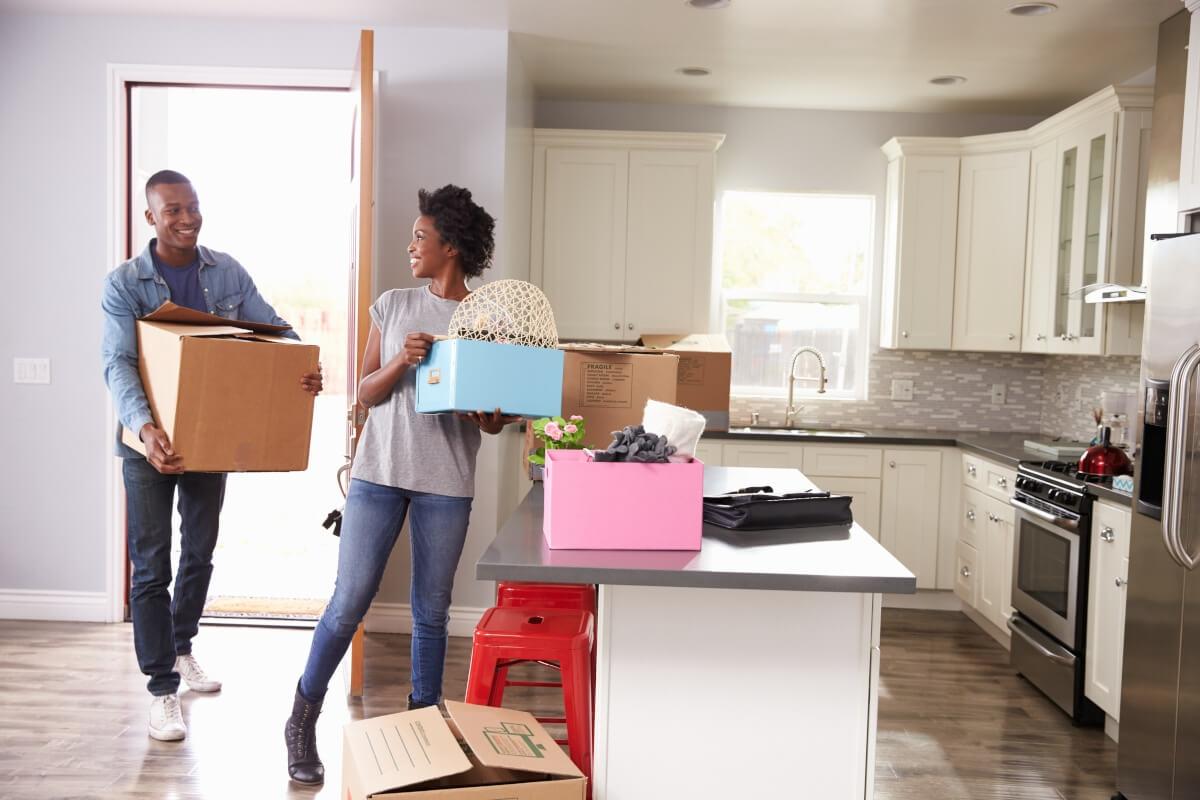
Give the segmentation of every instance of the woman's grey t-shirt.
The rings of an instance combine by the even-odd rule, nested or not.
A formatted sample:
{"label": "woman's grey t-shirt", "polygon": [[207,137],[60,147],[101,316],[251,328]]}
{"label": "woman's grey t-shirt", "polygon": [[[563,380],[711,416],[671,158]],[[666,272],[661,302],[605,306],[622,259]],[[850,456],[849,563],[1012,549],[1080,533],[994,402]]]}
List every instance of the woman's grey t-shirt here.
{"label": "woman's grey t-shirt", "polygon": [[[415,377],[417,369],[413,366],[406,370],[386,399],[371,409],[357,448],[351,473],[352,477],[378,484],[416,491],[456,497],[473,497],[476,459],[482,434],[477,425],[450,414],[427,415],[416,413]],[[381,366],[402,352],[407,333],[422,332],[444,335],[458,302],[439,298],[427,287],[412,289],[394,289],[383,294],[370,308],[372,321],[380,333]]]}

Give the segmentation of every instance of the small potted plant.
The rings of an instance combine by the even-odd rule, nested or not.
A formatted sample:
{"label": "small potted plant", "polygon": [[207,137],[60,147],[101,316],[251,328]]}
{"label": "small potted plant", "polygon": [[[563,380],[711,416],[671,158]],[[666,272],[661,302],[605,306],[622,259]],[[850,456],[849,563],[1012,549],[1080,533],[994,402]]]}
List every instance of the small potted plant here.
{"label": "small potted plant", "polygon": [[541,418],[533,421],[532,428],[539,445],[537,449],[528,455],[531,480],[541,480],[543,468],[545,464],[545,454],[548,449],[582,449],[585,432],[585,425],[583,417],[578,415],[572,415],[566,418],[560,416]]}

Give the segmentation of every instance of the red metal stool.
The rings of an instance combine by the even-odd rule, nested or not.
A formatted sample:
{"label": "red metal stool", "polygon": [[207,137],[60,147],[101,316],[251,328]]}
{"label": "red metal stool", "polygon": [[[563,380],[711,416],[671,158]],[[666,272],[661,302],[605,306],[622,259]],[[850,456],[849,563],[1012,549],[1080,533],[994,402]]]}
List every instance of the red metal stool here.
{"label": "red metal stool", "polygon": [[[591,584],[559,584],[528,582],[498,581],[496,592],[496,606],[501,607],[574,609],[587,611],[596,617],[597,599],[596,587]],[[497,675],[497,681],[507,686],[548,687],[559,687],[560,683],[544,681],[508,680],[508,668],[502,668]],[[592,692],[594,704],[594,683],[596,667],[594,646],[591,655],[591,667],[593,683]]]}
{"label": "red metal stool", "polygon": [[571,759],[590,781],[593,726],[591,656],[594,618],[590,612],[574,609],[537,609],[492,607],[485,612],[475,629],[465,702],[498,707],[502,705],[506,683],[502,675],[512,664],[522,661],[555,662],[562,675],[562,691],[565,714],[562,718],[537,718],[539,722],[566,724],[567,739],[558,743],[567,745]]}

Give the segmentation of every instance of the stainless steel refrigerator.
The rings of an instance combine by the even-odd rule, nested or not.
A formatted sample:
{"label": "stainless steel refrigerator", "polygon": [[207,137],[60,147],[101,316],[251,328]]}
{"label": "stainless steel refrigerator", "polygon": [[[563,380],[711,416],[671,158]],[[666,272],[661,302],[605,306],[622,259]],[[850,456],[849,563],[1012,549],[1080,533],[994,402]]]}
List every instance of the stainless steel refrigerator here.
{"label": "stainless steel refrigerator", "polygon": [[1200,797],[1200,568],[1200,403],[1197,398],[1197,376],[1200,371],[1200,234],[1158,236],[1149,249],[1149,286],[1141,361],[1140,448],[1135,486],[1127,601],[1117,778],[1118,794],[1130,800],[1181,800]]}

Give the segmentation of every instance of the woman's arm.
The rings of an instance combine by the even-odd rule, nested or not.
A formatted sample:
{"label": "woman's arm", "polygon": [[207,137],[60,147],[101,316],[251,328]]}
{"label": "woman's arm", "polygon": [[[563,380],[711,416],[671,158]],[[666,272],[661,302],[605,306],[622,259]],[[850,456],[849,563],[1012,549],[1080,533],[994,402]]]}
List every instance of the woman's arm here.
{"label": "woman's arm", "polygon": [[411,333],[407,335],[403,350],[386,365],[381,365],[380,333],[378,327],[372,323],[367,342],[363,365],[363,375],[358,386],[358,402],[367,407],[375,406],[387,398],[409,367],[418,363],[425,357],[434,338],[432,334],[424,333]]}

